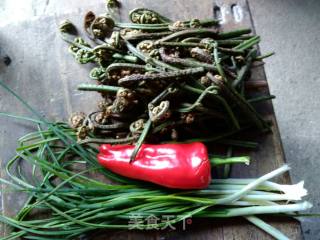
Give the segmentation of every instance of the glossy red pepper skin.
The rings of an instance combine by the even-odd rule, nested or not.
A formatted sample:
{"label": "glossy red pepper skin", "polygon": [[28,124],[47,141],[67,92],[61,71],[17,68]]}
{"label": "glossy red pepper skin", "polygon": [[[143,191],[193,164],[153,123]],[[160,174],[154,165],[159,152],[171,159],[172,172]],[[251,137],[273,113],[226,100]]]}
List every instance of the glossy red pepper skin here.
{"label": "glossy red pepper skin", "polygon": [[147,181],[170,188],[181,189],[203,189],[207,187],[211,180],[211,168],[206,146],[202,143],[196,141],[195,143],[181,144],[161,144],[157,145],[143,144],[138,154],[133,162],[129,163],[131,155],[134,149],[134,145],[116,145],[104,144],[100,146],[100,152],[97,157],[100,164],[106,168],[120,175],[135,179]]}

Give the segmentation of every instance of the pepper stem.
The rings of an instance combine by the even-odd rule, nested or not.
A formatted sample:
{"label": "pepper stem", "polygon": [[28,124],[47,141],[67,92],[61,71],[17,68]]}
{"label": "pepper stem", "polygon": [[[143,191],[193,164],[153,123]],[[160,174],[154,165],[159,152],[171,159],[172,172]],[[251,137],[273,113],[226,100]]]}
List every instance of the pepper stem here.
{"label": "pepper stem", "polygon": [[251,164],[250,163],[250,157],[248,156],[243,156],[239,157],[235,157],[223,158],[214,157],[209,159],[211,164],[214,166],[229,164],[243,163],[247,165]]}

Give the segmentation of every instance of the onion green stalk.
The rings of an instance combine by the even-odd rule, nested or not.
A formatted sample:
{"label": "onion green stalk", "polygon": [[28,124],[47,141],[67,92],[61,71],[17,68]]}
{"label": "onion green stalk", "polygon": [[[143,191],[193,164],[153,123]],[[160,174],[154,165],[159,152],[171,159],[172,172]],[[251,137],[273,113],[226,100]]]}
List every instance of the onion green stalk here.
{"label": "onion green stalk", "polygon": [[250,222],[263,230],[268,233],[275,238],[281,240],[289,240],[289,238],[282,233],[281,232],[270,225],[266,223],[260,219],[254,216],[246,216],[245,219],[246,219]]}

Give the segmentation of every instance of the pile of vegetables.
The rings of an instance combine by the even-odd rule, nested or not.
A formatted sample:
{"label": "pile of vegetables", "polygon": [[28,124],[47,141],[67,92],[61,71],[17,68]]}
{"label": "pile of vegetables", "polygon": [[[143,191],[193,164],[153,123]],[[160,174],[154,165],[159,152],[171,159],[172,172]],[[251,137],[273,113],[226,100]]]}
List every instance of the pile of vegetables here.
{"label": "pile of vegetables", "polygon": [[[180,190],[167,188],[120,176],[102,167],[97,160],[98,149],[96,143],[119,144],[135,143],[135,147],[131,146],[132,154],[127,160],[138,161],[139,150],[143,152],[143,142],[153,143],[174,142],[215,142],[222,144],[251,147],[257,144],[229,137],[251,127],[263,132],[270,127],[250,103],[273,98],[269,95],[251,99],[249,90],[256,85],[248,81],[251,63],[262,59],[255,46],[259,41],[259,37],[250,35],[250,30],[244,29],[227,32],[218,32],[216,20],[196,20],[174,22],[149,9],[135,9],[130,13],[131,23],[119,23],[111,17],[112,13],[96,17],[91,11],[85,17],[85,28],[91,40],[97,44],[94,48],[81,38],[74,38],[76,28],[68,21],[63,23],[60,29],[64,39],[70,43],[70,49],[79,63],[95,62],[99,65],[90,72],[90,77],[98,81],[98,85],[81,84],[79,90],[92,90],[101,92],[104,100],[99,104],[100,110],[88,114],[78,113],[70,117],[70,123],[52,122],[46,119],[0,80],[0,85],[14,96],[35,115],[33,119],[4,113],[0,115],[33,122],[38,130],[19,138],[16,154],[8,163],[5,170],[10,180],[0,179],[3,184],[7,184],[12,190],[27,194],[29,198],[14,218],[0,215],[0,221],[12,227],[11,234],[1,239],[73,239],[88,237],[98,229],[130,229],[132,216],[140,216],[135,229],[147,230],[164,228],[166,224],[175,224],[189,218],[225,218],[241,216],[278,239],[288,239],[283,234],[256,216],[266,214],[285,216],[299,216],[299,212],[310,208],[311,204],[301,199],[308,194],[302,182],[295,185],[278,184],[269,180],[289,170],[287,164],[256,179],[208,179],[207,188],[199,190]],[[215,157],[210,157],[211,167],[223,164],[249,163],[249,157]],[[149,215],[159,219],[164,215],[173,215],[167,222],[155,222],[151,224],[146,220]],[[108,1],[107,7],[113,7],[116,1]]]}
{"label": "pile of vegetables", "polygon": [[84,91],[96,91],[101,93],[102,99],[98,104],[97,109],[88,114],[76,113],[70,117],[71,126],[78,129],[78,137],[81,143],[108,143],[113,144],[136,143],[133,159],[143,142],[155,143],[174,142],[214,142],[229,146],[233,145],[254,148],[258,144],[235,135],[249,128],[262,132],[268,131],[269,125],[257,112],[253,104],[273,98],[273,95],[262,95],[256,90],[267,86],[265,81],[249,81],[252,63],[260,62],[265,56],[259,55],[256,45],[260,40],[259,36],[252,35],[250,29],[239,29],[227,32],[219,31],[218,21],[213,19],[181,21],[174,22],[149,9],[139,8],[128,13],[132,23],[120,23],[108,13],[98,16],[91,12],[85,14],[84,24],[85,32],[90,40],[90,43],[80,37],[74,25],[68,20],[60,24],[61,37],[70,44],[69,50],[80,64],[93,63],[98,65],[91,70],[90,77],[99,84],[79,84],[78,89]]}
{"label": "pile of vegetables", "polygon": [[[309,209],[312,205],[300,199],[308,193],[303,187],[303,182],[293,185],[281,185],[269,180],[289,170],[287,165],[256,179],[213,179],[207,189],[182,191],[163,188],[149,184],[128,179],[114,174],[99,166],[96,160],[97,149],[89,145],[82,145],[77,142],[76,132],[65,123],[51,123],[44,119],[37,113],[38,118],[32,119],[1,113],[5,115],[34,122],[39,130],[28,134],[18,140],[19,145],[16,150],[16,155],[7,163],[6,172],[11,181],[1,179],[2,183],[7,184],[15,191],[28,193],[29,199],[14,218],[0,215],[0,221],[13,227],[12,231],[5,239],[16,239],[20,237],[27,239],[75,239],[81,236],[88,236],[97,229],[130,229],[130,220],[134,216],[140,216],[139,229],[159,229],[168,223],[147,224],[146,217],[151,215],[161,218],[163,214],[175,216],[168,222],[174,224],[190,217],[195,218],[224,218],[241,216],[279,239],[286,239],[284,235],[260,219],[255,215],[270,214],[288,216],[298,216],[297,212]],[[110,184],[105,181],[97,180],[90,176],[95,173],[121,184]],[[36,211],[38,218],[30,218]],[[30,168],[33,173],[30,177]],[[3,87],[7,87],[0,82]]]}

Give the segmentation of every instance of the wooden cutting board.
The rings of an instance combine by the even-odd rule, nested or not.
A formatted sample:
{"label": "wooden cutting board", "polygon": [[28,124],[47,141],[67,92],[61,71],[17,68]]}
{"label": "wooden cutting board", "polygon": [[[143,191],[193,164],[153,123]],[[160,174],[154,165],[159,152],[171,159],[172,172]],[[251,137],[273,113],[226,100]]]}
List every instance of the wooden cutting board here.
{"label": "wooden cutting board", "polygon": [[[83,17],[86,11],[92,10],[96,13],[104,13],[104,1],[100,0],[63,1],[57,0],[52,8],[47,8],[45,16],[35,17],[29,20],[0,27],[0,46],[11,59],[11,63],[0,63],[0,78],[49,119],[67,119],[68,115],[75,111],[90,111],[96,104],[98,94],[87,92],[83,93],[76,91],[76,86],[80,83],[87,83],[92,82],[88,76],[90,65],[78,65],[67,51],[67,44],[60,39],[57,29],[60,22],[67,18],[81,28]],[[243,27],[254,27],[247,2],[243,0],[227,0],[221,1],[204,0],[200,1],[188,0],[174,0],[170,1],[160,0],[121,0],[122,6],[119,13],[122,21],[128,21],[128,11],[136,7],[145,7],[153,9],[174,20],[181,20],[193,18],[211,18],[215,15],[220,18],[223,28],[227,30]],[[183,230],[150,231],[146,232],[132,231],[118,231],[100,232],[92,235],[89,239],[191,239],[202,240],[213,239],[247,239],[273,239],[241,218],[218,220],[209,219],[201,220],[195,220]],[[254,136],[260,144],[259,150],[251,153],[252,161],[251,166],[237,166],[232,169],[232,177],[258,177],[284,164],[285,160],[275,116],[271,102],[258,104],[259,110],[263,116],[273,122],[272,133],[261,136]],[[0,146],[1,177],[6,177],[5,171],[3,167],[8,159],[13,156],[17,138],[33,129],[31,124],[15,121],[0,117]],[[1,207],[3,214],[13,216],[25,199],[24,194],[11,192],[6,186],[1,186]],[[299,223],[291,219],[285,218],[267,218],[266,220],[282,231],[291,239],[302,239],[301,231]],[[22,115],[30,115],[13,97],[0,89],[0,111],[11,112]],[[250,81],[265,80],[266,78],[263,66],[254,68]],[[285,175],[277,180],[284,183],[290,182],[289,175]],[[2,226],[1,231],[3,236],[8,230]],[[264,93],[268,93],[268,89],[264,89]]]}

